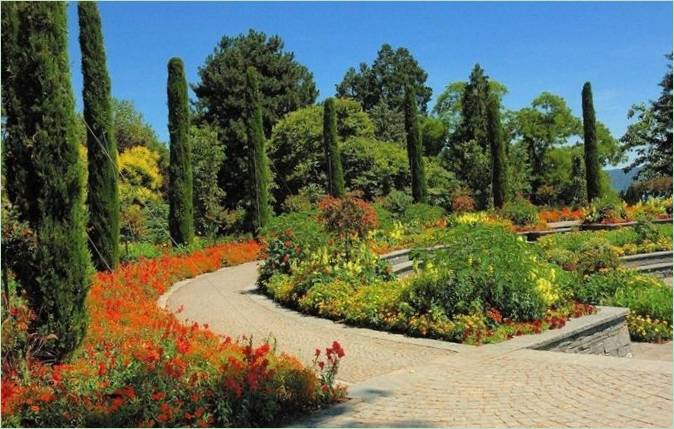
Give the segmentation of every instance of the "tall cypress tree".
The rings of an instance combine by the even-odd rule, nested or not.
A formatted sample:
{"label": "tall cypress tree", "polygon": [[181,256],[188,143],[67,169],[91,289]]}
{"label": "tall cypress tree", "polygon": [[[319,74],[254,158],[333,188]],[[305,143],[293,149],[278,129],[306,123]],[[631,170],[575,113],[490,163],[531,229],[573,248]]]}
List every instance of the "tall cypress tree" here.
{"label": "tall cypress tree", "polygon": [[323,131],[323,138],[328,181],[328,190],[329,194],[335,197],[341,197],[345,194],[345,189],[341,159],[337,139],[335,102],[334,98],[330,97],[324,102]]}
{"label": "tall cypress tree", "polygon": [[571,197],[571,201],[573,205],[582,207],[587,205],[587,190],[585,172],[582,156],[578,154],[573,156],[572,160],[571,179],[569,194]]}
{"label": "tall cypress tree", "polygon": [[487,106],[487,124],[488,138],[490,142],[492,165],[492,189],[494,206],[498,208],[502,207],[505,201],[506,191],[506,157],[505,146],[500,118],[500,109],[498,97],[494,94],[490,94]]}
{"label": "tall cypress tree", "polygon": [[421,202],[426,201],[427,187],[422,159],[422,151],[423,151],[417,113],[417,105],[413,90],[407,86],[405,94],[405,100],[404,109],[407,147],[408,156],[412,181],[412,194],[415,202]]}
{"label": "tall cypress tree", "polygon": [[39,334],[54,334],[57,339],[46,344],[41,353],[59,359],[67,357],[81,341],[86,330],[87,316],[85,301],[90,279],[91,268],[86,236],[86,213],[84,201],[84,168],[80,156],[67,50],[66,6],[61,2],[32,2],[19,4],[12,14],[17,30],[16,37],[2,42],[16,44],[10,49],[23,54],[14,62],[15,72],[9,82],[2,82],[12,86],[13,106],[7,110],[8,136],[5,143],[8,151],[18,163],[12,167],[14,173],[6,176],[9,199],[17,207],[19,219],[26,222],[35,234],[35,251],[23,265],[28,268],[16,271],[19,287],[25,291],[30,306],[37,314],[34,326]]}
{"label": "tall cypress tree", "polygon": [[190,244],[194,237],[193,206],[193,182],[191,158],[191,149],[189,139],[189,113],[187,87],[182,59],[176,58],[171,58],[168,63],[168,80],[167,85],[169,120],[168,125],[170,136],[170,156],[168,197],[169,201],[169,231],[177,244]]}
{"label": "tall cypress tree", "polygon": [[593,103],[591,84],[587,81],[582,88],[582,106],[583,116],[584,138],[585,163],[587,190],[587,198],[590,201],[600,196],[601,191],[600,186],[600,179],[601,169],[598,154],[595,113]]}
{"label": "tall cypress tree", "polygon": [[96,2],[78,2],[78,10],[80,34],[79,38],[82,57],[84,119],[86,123],[88,163],[88,188],[87,199],[89,211],[89,234],[91,241],[93,259],[98,269],[115,268],[119,261],[120,209],[117,175],[117,147],[112,132],[112,113],[110,79],[107,71],[100,16]]}
{"label": "tall cypress tree", "polygon": [[256,234],[266,225],[271,216],[271,209],[269,203],[269,172],[268,159],[266,153],[260,96],[256,72],[253,67],[248,67],[246,75],[246,118],[247,140],[249,157],[249,172],[251,185],[251,200],[249,216],[252,224],[253,230]]}

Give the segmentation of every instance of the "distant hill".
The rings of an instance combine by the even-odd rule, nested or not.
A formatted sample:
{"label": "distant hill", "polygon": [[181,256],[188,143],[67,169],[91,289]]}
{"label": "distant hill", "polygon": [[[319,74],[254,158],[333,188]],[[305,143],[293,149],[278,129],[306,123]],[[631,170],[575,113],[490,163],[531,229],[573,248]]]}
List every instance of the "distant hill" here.
{"label": "distant hill", "polygon": [[626,174],[624,173],[622,168],[615,169],[605,170],[608,174],[610,178],[612,188],[618,192],[623,191],[627,189],[634,179],[635,175],[640,171],[640,168],[636,168]]}

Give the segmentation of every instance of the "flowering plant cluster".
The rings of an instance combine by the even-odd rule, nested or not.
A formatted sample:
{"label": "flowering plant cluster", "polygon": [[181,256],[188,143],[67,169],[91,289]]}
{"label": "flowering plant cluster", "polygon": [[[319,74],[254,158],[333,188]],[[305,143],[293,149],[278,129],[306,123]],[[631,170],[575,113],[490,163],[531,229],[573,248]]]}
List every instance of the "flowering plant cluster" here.
{"label": "flowering plant cluster", "polygon": [[[224,264],[236,264],[257,259],[260,249],[258,242],[221,244],[184,256],[168,255],[123,266],[113,272],[96,274],[87,300],[90,322],[83,344],[65,364],[50,364],[33,360],[28,352],[21,357],[3,354],[2,401],[3,425],[8,426],[191,426],[235,426],[270,425],[296,413],[317,407],[343,396],[343,389],[334,386],[334,374],[343,351],[334,359],[329,373],[304,366],[293,357],[275,352],[269,344],[240,343],[215,335],[205,326],[184,326],[172,315],[156,306],[156,298],[178,280],[218,269]],[[3,353],[5,344],[5,325],[27,329],[27,316],[24,310],[12,308],[3,323]]]}
{"label": "flowering plant cluster", "polygon": [[560,209],[550,209],[539,212],[539,217],[542,222],[549,223],[564,221],[571,221],[580,220],[584,219],[585,215],[585,209],[571,209],[567,207],[564,207]]}

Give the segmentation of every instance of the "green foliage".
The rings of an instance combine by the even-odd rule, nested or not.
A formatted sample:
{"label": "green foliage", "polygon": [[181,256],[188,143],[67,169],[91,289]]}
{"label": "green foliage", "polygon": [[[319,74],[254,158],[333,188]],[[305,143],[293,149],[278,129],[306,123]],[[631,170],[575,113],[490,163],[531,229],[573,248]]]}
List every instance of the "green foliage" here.
{"label": "green foliage", "polygon": [[587,189],[584,182],[585,174],[586,176],[583,158],[579,155],[574,155],[572,159],[571,178],[571,182],[565,194],[570,195],[570,204],[576,207],[582,207],[586,206],[588,201],[587,194]]}
{"label": "green foliage", "polygon": [[501,208],[505,202],[507,185],[506,180],[506,162],[505,143],[503,137],[503,132],[500,119],[500,104],[497,96],[491,93],[487,106],[487,124],[488,138],[490,142],[492,165],[492,190],[495,208]]}
{"label": "green foliage", "polygon": [[634,150],[637,156],[625,171],[629,171],[637,167],[643,167],[637,175],[637,179],[652,179],[658,177],[670,177],[671,182],[672,170],[672,117],[671,113],[673,108],[672,87],[672,53],[666,56],[669,61],[667,72],[659,84],[662,89],[660,97],[656,100],[650,102],[648,106],[642,103],[631,107],[628,113],[628,118],[636,117],[636,122],[629,126],[621,141],[623,150]]}
{"label": "green foliage", "polygon": [[225,160],[224,148],[218,137],[217,129],[209,125],[190,126],[191,160],[193,177],[194,221],[196,233],[203,236],[214,236],[222,230],[225,223],[226,213],[221,203],[225,195],[218,183],[218,175]]}
{"label": "green foliage", "polygon": [[575,270],[582,275],[587,275],[595,272],[618,268],[620,264],[619,256],[615,248],[605,239],[598,237],[590,237],[581,243],[575,256],[577,260]]}
{"label": "green foliage", "polygon": [[[274,125],[285,115],[302,107],[313,104],[318,94],[312,75],[307,68],[296,61],[293,53],[285,51],[282,39],[277,36],[269,37],[263,33],[251,30],[235,37],[224,36],[215,49],[198,71],[200,81],[193,87],[197,100],[197,122],[205,122],[217,127],[228,161],[220,171],[220,187],[226,192],[225,208],[233,209],[247,201],[251,184],[249,179],[246,140],[246,110],[245,95],[247,90],[246,75],[248,67],[252,66],[256,69],[260,95],[260,105],[264,136],[270,136]],[[321,118],[319,114],[317,123],[320,130]],[[279,199],[279,205],[284,199]]]}
{"label": "green foliage", "polygon": [[327,168],[328,186],[328,193],[334,197],[340,197],[344,195],[345,189],[341,158],[337,138],[337,125],[334,98],[328,98],[324,104],[323,127],[323,139],[324,151],[326,159],[325,163]]}
{"label": "green foliage", "polygon": [[607,194],[592,201],[590,207],[588,214],[586,216],[586,221],[592,223],[611,223],[620,222],[626,220],[627,216],[625,209],[625,204],[615,195],[611,194]]}
{"label": "green foliage", "polygon": [[168,125],[171,142],[170,146],[169,191],[169,227],[172,238],[179,244],[190,244],[194,237],[193,202],[193,179],[191,159],[191,146],[189,138],[189,125],[190,121],[188,104],[187,87],[182,60],[178,58],[172,58],[168,64],[168,78],[167,87],[169,116]]}
{"label": "green foliage", "polygon": [[[546,306],[559,300],[559,269],[538,259],[527,243],[501,227],[491,226],[461,225],[447,232],[446,248],[431,252],[422,251],[414,258],[423,260],[427,271],[438,271],[438,282],[454,287],[461,288],[448,304],[453,308],[459,307],[466,311],[475,304],[483,310],[493,307],[497,308],[504,316],[516,320],[533,320],[541,318],[545,312]],[[438,300],[445,300],[449,295],[442,295]]]}
{"label": "green foliage", "polygon": [[528,200],[522,197],[518,197],[513,200],[506,203],[499,212],[501,216],[511,221],[516,225],[521,226],[537,224],[539,220],[537,208]]}
{"label": "green foliage", "polygon": [[352,138],[343,143],[341,149],[342,161],[346,183],[349,190],[362,192],[364,198],[370,199],[387,194],[393,190],[401,190],[410,184],[409,165],[405,150],[396,144],[388,142],[383,142],[369,138]]}
{"label": "green foliage", "polygon": [[627,203],[634,204],[641,200],[645,200],[649,198],[663,198],[671,197],[673,186],[672,177],[657,177],[655,178],[632,182],[624,194],[623,197]]}
{"label": "green foliage", "polygon": [[427,198],[427,185],[422,158],[423,146],[422,148],[421,136],[417,114],[417,104],[411,88],[407,88],[405,94],[405,102],[404,106],[407,152],[410,167],[412,195],[415,202],[424,202]]}
{"label": "green foliage", "polygon": [[313,211],[307,212],[299,212],[284,214],[278,216],[274,216],[262,231],[262,236],[268,238],[281,236],[288,232],[292,232],[296,243],[308,251],[313,251],[326,243],[330,239],[326,231],[325,231],[319,221],[317,212]]}
{"label": "green foliage", "polygon": [[445,212],[442,208],[423,203],[415,203],[407,206],[400,217],[401,221],[406,225],[410,227],[428,227],[436,224],[444,217]]}
{"label": "green foliage", "polygon": [[404,133],[400,126],[404,104],[406,85],[411,85],[418,109],[425,113],[427,109],[427,104],[431,97],[432,89],[426,86],[427,73],[423,70],[408,50],[404,48],[393,49],[390,45],[384,44],[377,53],[377,57],[371,66],[361,62],[358,71],[352,67],[346,73],[341,83],[337,85],[337,96],[355,99],[361,104],[366,112],[371,113],[375,124],[376,137],[381,140],[404,143]]}
{"label": "green foliage", "polygon": [[[26,294],[30,308],[35,311],[37,318],[34,323],[38,335],[54,334],[56,338],[39,351],[39,357],[64,359],[78,346],[86,330],[87,322],[85,303],[91,269],[86,237],[86,214],[84,202],[85,178],[75,124],[74,101],[71,88],[67,46],[66,8],[64,3],[49,2],[3,4],[3,33],[10,36],[6,41],[3,37],[3,52],[21,52],[20,58],[11,59],[15,68],[7,82],[3,82],[3,95],[8,94],[9,100],[2,100],[7,109],[6,136],[4,140],[7,190],[10,202],[16,207],[19,222],[24,222],[36,235],[35,251],[15,274],[20,287]],[[4,85],[12,85],[6,94]]]}
{"label": "green foliage", "polygon": [[487,131],[487,116],[486,109],[490,90],[487,77],[481,67],[476,64],[472,71],[461,95],[461,118],[458,126],[450,137],[449,145],[441,154],[445,167],[454,173],[458,179],[466,184],[470,189],[480,209],[489,206],[491,198],[491,167],[490,146]]}
{"label": "green foliage", "polygon": [[88,160],[88,182],[87,203],[89,210],[89,223],[88,228],[95,265],[99,270],[115,268],[119,261],[120,211],[119,193],[117,179],[117,148],[113,133],[113,118],[112,113],[110,79],[108,74],[100,20],[97,4],[93,2],[80,2],[78,6],[80,37],[80,46],[82,53],[83,91],[84,110],[83,115],[86,126],[86,136]]}
{"label": "green foliage", "polygon": [[464,186],[456,179],[454,174],[443,167],[440,161],[437,157],[424,157],[424,168],[427,180],[428,188],[428,203],[441,207],[447,211],[451,211],[452,201],[453,196]]}
{"label": "green foliage", "polygon": [[[325,174],[325,160],[323,146],[323,105],[315,105],[302,108],[286,115],[274,126],[269,143],[268,153],[277,186],[274,190],[275,201],[281,207],[288,195],[297,194],[303,186],[317,185],[323,188],[327,182]],[[342,142],[341,149],[347,187],[349,180],[345,156],[347,141],[353,137],[372,139],[373,135],[373,124],[357,102],[345,99],[335,99],[335,107],[338,139]]]}
{"label": "green foliage", "polygon": [[[462,97],[468,82],[462,81],[456,81],[448,84],[443,92],[439,94],[435,105],[432,112],[446,125],[449,135],[452,135],[458,128],[462,119]],[[496,95],[500,100],[508,93],[508,89],[501,83],[493,79],[488,81],[489,92]]]}
{"label": "green foliage", "polygon": [[364,201],[352,196],[341,198],[326,197],[319,204],[320,216],[321,222],[329,233],[335,234],[343,241],[350,241],[354,236],[360,239],[366,238],[369,231],[377,227],[378,223],[376,213],[372,206]]}
{"label": "green foliage", "polygon": [[382,203],[383,208],[400,217],[414,202],[413,198],[407,193],[395,190],[397,191],[393,191],[385,197]]}
{"label": "green foliage", "polygon": [[582,94],[583,121],[585,157],[585,162],[587,185],[587,194],[589,202],[601,196],[600,175],[601,168],[599,161],[597,143],[596,120],[592,97],[592,92],[590,83],[586,82],[583,87]]}
{"label": "green foliage", "polygon": [[587,277],[575,292],[576,298],[584,302],[629,308],[631,312],[628,322],[632,338],[636,340],[657,341],[672,339],[672,290],[653,276],[640,274],[630,270],[612,270]]}
{"label": "green foliage", "polygon": [[272,213],[270,205],[269,187],[270,179],[269,165],[266,150],[266,144],[264,135],[260,95],[257,79],[257,73],[253,67],[249,67],[247,71],[247,81],[246,102],[248,107],[246,111],[247,138],[250,182],[252,184],[250,193],[251,203],[249,207],[253,230],[256,234],[268,223]]}
{"label": "green foliage", "polygon": [[448,136],[448,130],[446,124],[441,120],[437,118],[424,116],[419,117],[422,138],[421,138],[424,150],[424,155],[429,156],[437,156],[446,144]]}

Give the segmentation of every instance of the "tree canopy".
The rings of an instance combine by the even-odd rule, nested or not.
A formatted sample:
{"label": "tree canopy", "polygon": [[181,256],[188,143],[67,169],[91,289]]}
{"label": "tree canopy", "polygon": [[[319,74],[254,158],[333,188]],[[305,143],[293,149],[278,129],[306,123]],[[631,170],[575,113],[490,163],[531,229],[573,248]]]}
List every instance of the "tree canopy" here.
{"label": "tree canopy", "polygon": [[229,208],[234,208],[247,198],[247,190],[251,188],[247,180],[248,152],[245,146],[246,138],[245,113],[246,69],[251,66],[257,71],[264,134],[269,137],[274,124],[286,114],[313,103],[318,94],[312,75],[307,68],[296,61],[293,53],[284,50],[282,38],[251,30],[247,33],[234,37],[225,36],[198,71],[200,81],[192,86],[196,96],[197,122],[208,123],[217,127],[219,137],[223,143],[228,161],[220,173],[220,186],[226,192],[225,205]]}
{"label": "tree canopy", "polygon": [[636,122],[630,125],[621,140],[623,150],[633,150],[636,154],[635,160],[624,170],[627,172],[638,167],[642,167],[637,174],[637,179],[650,179],[658,177],[672,176],[672,84],[672,53],[667,56],[669,63],[667,72],[659,84],[662,93],[658,99],[647,104],[643,103],[632,106],[628,113],[628,118],[635,118]]}

